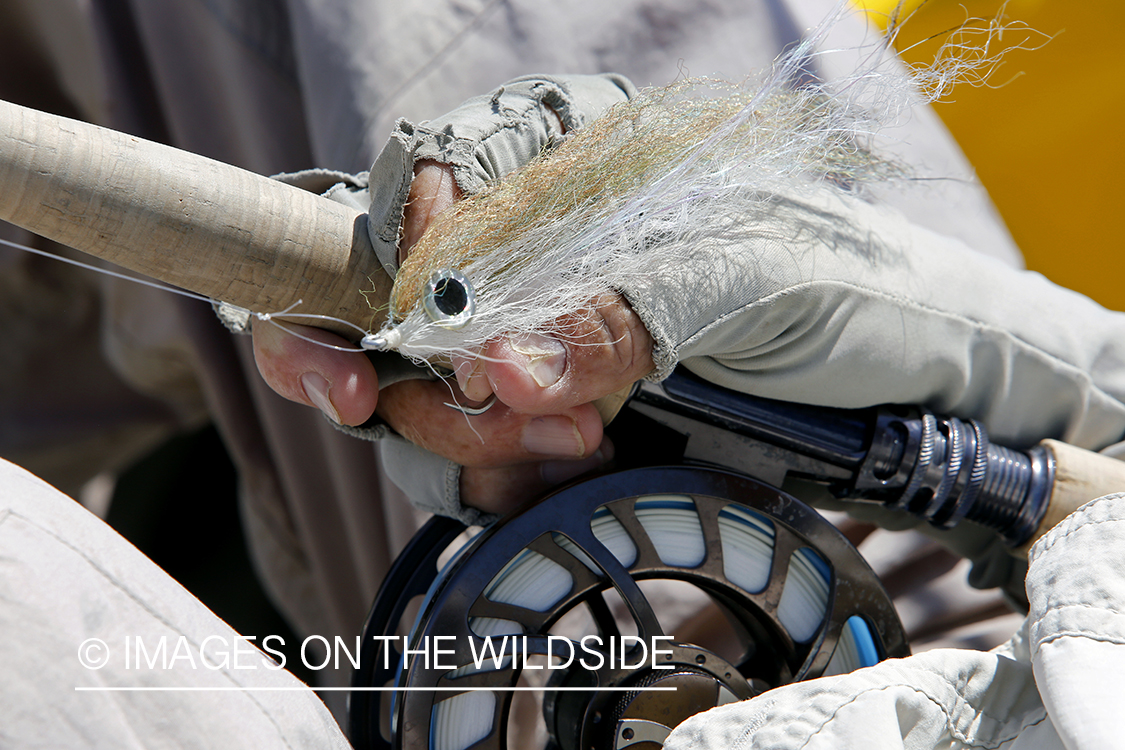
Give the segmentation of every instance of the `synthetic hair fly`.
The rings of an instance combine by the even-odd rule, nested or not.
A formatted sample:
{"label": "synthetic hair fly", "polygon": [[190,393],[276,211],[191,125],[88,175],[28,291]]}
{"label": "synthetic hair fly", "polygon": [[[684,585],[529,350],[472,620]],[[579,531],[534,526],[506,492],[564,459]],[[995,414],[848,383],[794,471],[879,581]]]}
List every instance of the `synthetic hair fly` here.
{"label": "synthetic hair fly", "polygon": [[889,34],[857,50],[860,62],[850,74],[834,80],[819,80],[814,74],[827,35],[848,9],[841,3],[834,14],[762,72],[738,83],[694,77],[642,92],[567,137],[561,145],[437,217],[396,275],[387,324],[361,344],[370,348],[393,350],[420,361],[444,360],[452,353],[473,357],[492,338],[536,332],[567,336],[567,327],[597,295],[629,287],[630,280],[668,264],[685,263],[688,247],[727,229],[733,217],[748,216],[773,195],[823,190],[856,196],[869,185],[911,181],[917,177],[911,168],[879,154],[878,135],[907,117],[912,108],[943,98],[956,83],[986,84],[1004,53],[1027,44],[998,44],[1003,31],[1029,31],[1022,25],[975,18],[949,33],[930,65],[906,69],[890,50],[901,20],[892,16]]}

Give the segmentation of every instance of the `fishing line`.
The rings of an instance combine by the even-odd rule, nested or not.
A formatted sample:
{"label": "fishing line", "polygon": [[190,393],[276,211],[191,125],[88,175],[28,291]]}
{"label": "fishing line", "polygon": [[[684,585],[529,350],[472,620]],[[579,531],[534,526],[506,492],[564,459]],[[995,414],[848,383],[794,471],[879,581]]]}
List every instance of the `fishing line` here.
{"label": "fishing line", "polygon": [[0,244],[36,255],[55,260],[94,272],[129,281],[211,304],[213,300],[202,295],[146,279],[125,274],[102,268],[76,260],[4,239],[0,238]]}
{"label": "fishing line", "polygon": [[[715,518],[717,531],[705,536],[696,503],[681,494],[644,494],[633,501],[632,511],[664,568],[693,570],[712,555],[721,560],[724,579],[747,592],[764,592],[774,574],[777,534],[775,522],[767,515],[733,502],[720,510]],[[513,616],[525,615],[525,621],[471,615],[467,621],[470,632],[483,639],[525,635],[529,633],[528,613],[555,612],[576,587],[573,572],[538,551],[525,547],[514,554],[481,590],[479,599],[512,607]],[[777,621],[795,643],[811,643],[835,606],[831,599],[832,587],[839,584],[835,572],[821,554],[806,545],[791,552],[777,605]],[[431,716],[430,747],[452,750],[469,750],[492,732],[497,711],[501,710],[494,696],[486,692],[468,692],[435,704]],[[878,663],[877,633],[861,616],[848,617],[823,674],[843,674]],[[610,509],[603,505],[589,517],[589,530],[626,570],[634,568],[639,552],[630,534]],[[553,542],[587,567],[593,576],[605,576],[601,568],[560,529],[551,535]],[[501,649],[502,663],[465,664],[447,673],[450,680],[510,667],[512,654]],[[426,601],[436,601],[435,593],[458,572],[452,562],[443,568],[426,594]],[[424,611],[415,620],[408,641],[419,642],[435,614]],[[572,630],[544,632],[579,642],[583,634],[594,632],[593,622],[584,629],[571,623]],[[405,685],[405,668],[401,663],[396,685]],[[472,554],[484,557],[488,546],[472,547]],[[671,580],[677,577],[664,572],[654,580]],[[709,542],[721,546],[721,555],[708,548]],[[469,542],[457,552],[458,556],[471,548]]]}
{"label": "fishing line", "polygon": [[[39,256],[58,261],[93,272],[135,283],[213,305],[216,301],[199,294],[140,277],[134,276],[104,268],[8,240],[0,238],[0,245],[27,252]],[[249,313],[254,317],[261,321],[270,323],[290,335],[321,347],[338,351],[360,353],[368,351],[361,347],[345,347],[331,344],[313,339],[281,324],[276,318],[299,318],[334,322],[356,330],[362,336],[368,332],[351,322],[328,315],[291,312],[294,308],[302,304],[303,300],[298,300],[287,308],[279,312],[271,313]]]}
{"label": "fishing line", "polygon": [[[342,352],[355,353],[363,353],[367,350],[357,347],[347,347],[331,344],[314,339],[285,326],[274,318],[284,314],[285,313],[276,313],[274,314],[253,314],[259,319],[275,326],[290,335],[307,342],[321,347]],[[328,316],[316,316],[331,320],[339,320]],[[293,317],[303,317],[298,314]]]}

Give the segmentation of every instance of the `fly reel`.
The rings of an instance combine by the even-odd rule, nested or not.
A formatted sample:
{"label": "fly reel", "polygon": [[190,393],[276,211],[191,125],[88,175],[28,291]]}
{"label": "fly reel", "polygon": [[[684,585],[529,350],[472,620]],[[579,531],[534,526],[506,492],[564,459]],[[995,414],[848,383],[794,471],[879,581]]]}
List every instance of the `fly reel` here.
{"label": "fly reel", "polygon": [[[376,600],[365,631],[362,664],[354,688],[396,688],[391,692],[354,691],[349,708],[349,734],[356,748],[430,748],[434,750],[527,747],[531,730],[538,746],[566,750],[657,750],[671,729],[689,716],[723,703],[746,699],[782,684],[855,669],[909,653],[901,623],[878,579],[848,541],[815,511],[773,487],[735,473],[695,467],[641,468],[597,477],[565,488],[484,530],[438,572],[438,558],[464,527],[447,519],[436,519],[420,532],[396,562]],[[400,620],[419,595],[423,601],[405,642],[401,637]],[[722,627],[702,627],[707,609]],[[527,711],[528,695],[542,700]]]}

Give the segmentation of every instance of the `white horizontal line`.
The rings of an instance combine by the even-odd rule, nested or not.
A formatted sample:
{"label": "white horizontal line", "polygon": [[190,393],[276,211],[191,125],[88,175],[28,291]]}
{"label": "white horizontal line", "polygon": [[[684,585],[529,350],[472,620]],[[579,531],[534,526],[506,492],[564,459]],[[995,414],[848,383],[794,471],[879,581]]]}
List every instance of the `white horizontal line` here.
{"label": "white horizontal line", "polygon": [[200,687],[196,686],[182,687],[149,686],[131,687],[90,687],[76,686],[75,691],[110,692],[202,692],[209,691],[222,692],[237,691],[241,692],[258,691],[280,692],[289,691],[344,692],[470,692],[480,691],[501,692],[566,692],[570,691],[593,692],[653,692],[676,691],[678,687],[604,687],[596,688],[574,687],[372,687],[355,688],[351,687]]}

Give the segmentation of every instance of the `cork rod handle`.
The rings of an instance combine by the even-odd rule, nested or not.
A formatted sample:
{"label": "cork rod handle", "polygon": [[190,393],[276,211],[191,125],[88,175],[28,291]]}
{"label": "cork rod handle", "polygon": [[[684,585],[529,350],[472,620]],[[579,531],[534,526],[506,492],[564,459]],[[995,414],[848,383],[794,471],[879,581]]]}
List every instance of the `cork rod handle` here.
{"label": "cork rod handle", "polygon": [[[59,117],[0,101],[0,218],[45,237],[167,283],[258,312],[278,312],[302,299],[296,311],[340,317],[369,331],[379,321],[392,285],[370,246],[364,213],[305,191],[217,161],[90,124]],[[335,329],[355,340],[357,332],[338,325]]]}
{"label": "cork rod handle", "polygon": [[1066,517],[1085,504],[1106,495],[1125,491],[1125,461],[1089,451],[1055,440],[1048,439],[1040,443],[1053,455],[1055,462],[1055,476],[1046,512],[1037,529],[1027,541],[1014,552],[1025,557],[1033,544]]}

